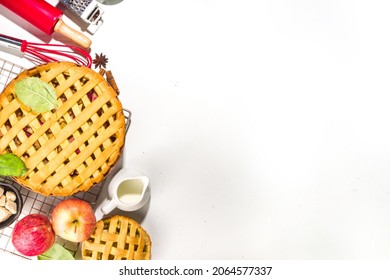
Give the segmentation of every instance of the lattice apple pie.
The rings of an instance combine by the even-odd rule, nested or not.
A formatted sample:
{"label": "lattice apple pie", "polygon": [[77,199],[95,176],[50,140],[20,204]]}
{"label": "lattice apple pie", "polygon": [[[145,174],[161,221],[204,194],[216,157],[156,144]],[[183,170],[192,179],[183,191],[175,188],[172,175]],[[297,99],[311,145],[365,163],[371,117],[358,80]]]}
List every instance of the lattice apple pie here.
{"label": "lattice apple pie", "polygon": [[[116,163],[123,148],[125,136],[125,119],[122,106],[115,92],[101,75],[89,68],[69,62],[51,62],[24,71],[8,84],[0,96],[0,154],[12,153],[20,157],[25,163],[28,171],[26,176],[13,177],[18,183],[38,193],[48,196],[69,196],[81,191],[86,191],[96,184],[102,181]],[[54,87],[57,97],[58,108],[41,113],[34,112],[17,98],[15,91],[15,83],[29,77],[36,77]]]}
{"label": "lattice apple pie", "polygon": [[151,260],[151,240],[149,234],[135,221],[127,217],[119,215],[115,215],[115,216],[99,220],[96,225],[95,230],[89,238],[89,239],[83,242],[81,254],[84,260]]}

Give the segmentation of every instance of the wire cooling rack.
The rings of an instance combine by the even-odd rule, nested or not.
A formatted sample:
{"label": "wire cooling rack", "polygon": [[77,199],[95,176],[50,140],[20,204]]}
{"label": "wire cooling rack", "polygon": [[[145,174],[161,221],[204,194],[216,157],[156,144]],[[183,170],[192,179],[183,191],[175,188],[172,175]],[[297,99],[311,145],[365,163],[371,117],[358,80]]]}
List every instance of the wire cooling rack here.
{"label": "wire cooling rack", "polygon": [[23,70],[24,70],[24,68],[20,66],[0,58],[0,90],[3,90],[4,87],[18,74]]}
{"label": "wire cooling rack", "polygon": [[[66,197],[43,196],[21,186],[9,177],[0,176],[0,182],[5,182],[13,185],[18,188],[22,196],[23,202],[23,207],[22,212],[17,221],[12,224],[8,227],[0,230],[0,252],[5,252],[27,259],[32,259],[22,255],[13,247],[11,240],[12,232],[15,223],[29,214],[36,213],[47,215],[52,212],[53,208],[60,202],[66,198]],[[0,58],[0,93],[7,84],[21,72],[24,68],[9,61]],[[95,209],[96,203],[103,188],[106,180],[103,180],[102,182],[92,187],[86,192],[80,192],[74,195],[73,196],[90,202],[91,206]],[[65,240],[57,236],[56,239],[57,243],[63,246],[73,254],[73,256],[76,256],[80,244],[68,241]],[[131,112],[125,109],[123,110],[126,121],[126,134],[130,125]]]}

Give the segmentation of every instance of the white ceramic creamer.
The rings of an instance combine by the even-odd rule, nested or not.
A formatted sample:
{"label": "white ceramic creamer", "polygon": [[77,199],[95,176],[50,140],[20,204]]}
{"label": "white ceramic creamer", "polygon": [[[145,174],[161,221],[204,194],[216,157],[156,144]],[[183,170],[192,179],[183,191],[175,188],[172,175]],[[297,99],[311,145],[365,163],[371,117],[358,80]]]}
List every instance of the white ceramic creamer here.
{"label": "white ceramic creamer", "polygon": [[107,201],[102,205],[101,210],[103,214],[108,214],[116,208],[120,209],[124,211],[133,211],[137,210],[141,208],[146,204],[150,197],[150,185],[149,178],[146,176],[139,170],[132,168],[123,168],[118,171],[114,176],[108,186],[108,193],[109,197]]}

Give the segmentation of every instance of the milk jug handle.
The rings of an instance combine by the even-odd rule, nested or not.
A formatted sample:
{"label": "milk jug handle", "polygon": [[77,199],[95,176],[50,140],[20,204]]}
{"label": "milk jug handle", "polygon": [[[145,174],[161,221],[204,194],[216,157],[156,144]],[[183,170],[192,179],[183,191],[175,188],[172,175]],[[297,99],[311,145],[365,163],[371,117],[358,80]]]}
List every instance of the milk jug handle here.
{"label": "milk jug handle", "polygon": [[109,213],[115,209],[116,207],[117,206],[115,201],[113,200],[115,199],[112,199],[108,201],[102,206],[101,210],[105,215]]}

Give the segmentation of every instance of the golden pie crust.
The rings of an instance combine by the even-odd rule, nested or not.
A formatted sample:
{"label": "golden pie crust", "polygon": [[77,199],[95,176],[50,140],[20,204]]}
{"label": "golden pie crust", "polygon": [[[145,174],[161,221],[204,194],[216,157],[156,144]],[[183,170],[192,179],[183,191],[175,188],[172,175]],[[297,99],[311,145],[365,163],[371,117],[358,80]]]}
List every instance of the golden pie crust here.
{"label": "golden pie crust", "polygon": [[[102,181],[116,163],[123,148],[125,136],[125,119],[122,106],[115,92],[101,75],[88,67],[77,65],[71,62],[51,62],[23,71],[7,85],[0,96],[0,154],[13,153],[18,156],[25,162],[28,172],[26,176],[13,178],[21,185],[43,195],[64,196],[69,196],[81,191],[86,191],[96,184]],[[14,87],[15,83],[29,77],[37,77],[53,86],[57,94],[58,108],[44,113],[36,113],[20,102],[16,96]]]}
{"label": "golden pie crust", "polygon": [[99,220],[92,235],[86,241],[82,242],[81,256],[83,260],[151,260],[151,240],[149,234],[135,221],[127,217],[119,215],[115,215],[115,216]]}

